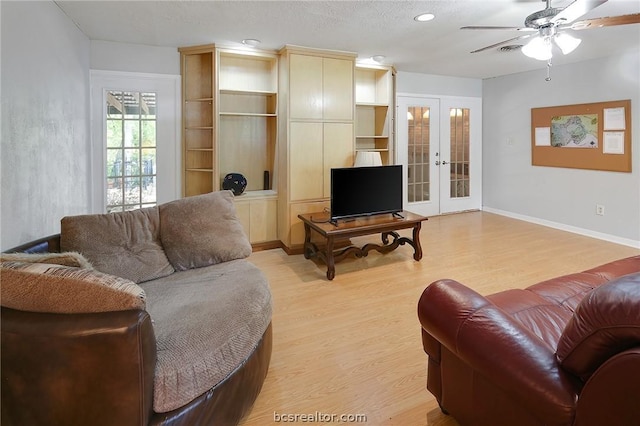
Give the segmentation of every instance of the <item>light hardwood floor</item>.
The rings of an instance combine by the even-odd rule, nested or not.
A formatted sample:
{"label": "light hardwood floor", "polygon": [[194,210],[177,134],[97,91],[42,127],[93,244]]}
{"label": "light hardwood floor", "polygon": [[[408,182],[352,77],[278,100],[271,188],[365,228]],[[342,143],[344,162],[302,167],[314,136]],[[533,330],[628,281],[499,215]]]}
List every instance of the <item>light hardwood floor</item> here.
{"label": "light hardwood floor", "polygon": [[[442,277],[455,279],[483,294],[489,294],[508,288],[522,288],[548,278],[579,271],[620,258],[640,254],[640,250],[484,212],[471,212],[432,218],[422,224],[421,239],[424,255],[420,263],[413,260],[413,249],[405,245],[386,255],[372,252],[364,259],[348,259],[336,264],[336,278],[327,282],[325,265],[304,259],[302,255],[289,256],[279,249],[253,253],[249,259],[267,274],[273,294],[273,351],[270,369],[262,390],[244,426],[260,426],[276,424],[274,414],[365,414],[368,425],[429,426],[457,426],[455,420],[441,413],[434,398],[426,389],[426,356],[421,347],[420,327],[416,311],[418,300],[426,285]],[[359,243],[378,239],[372,236],[354,239]]]}

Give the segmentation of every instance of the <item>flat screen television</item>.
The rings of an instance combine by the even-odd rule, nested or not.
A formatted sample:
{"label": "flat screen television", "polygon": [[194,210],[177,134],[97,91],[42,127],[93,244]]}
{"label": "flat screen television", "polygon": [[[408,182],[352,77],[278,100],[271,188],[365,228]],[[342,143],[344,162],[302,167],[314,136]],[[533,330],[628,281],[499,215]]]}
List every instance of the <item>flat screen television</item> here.
{"label": "flat screen television", "polygon": [[357,167],[347,168],[331,168],[331,196],[330,205],[332,222],[338,219],[389,213],[397,213],[403,211],[402,170],[402,165],[390,165],[386,166]]}

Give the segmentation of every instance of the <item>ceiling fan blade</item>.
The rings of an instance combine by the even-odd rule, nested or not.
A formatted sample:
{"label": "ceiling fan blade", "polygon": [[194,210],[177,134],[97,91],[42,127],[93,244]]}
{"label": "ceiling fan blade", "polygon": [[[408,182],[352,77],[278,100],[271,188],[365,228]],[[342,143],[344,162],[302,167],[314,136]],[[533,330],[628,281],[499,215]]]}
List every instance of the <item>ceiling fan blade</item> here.
{"label": "ceiling fan blade", "polygon": [[475,53],[480,52],[494,48],[514,41],[521,40],[528,38],[534,35],[535,34],[527,34],[521,36],[502,41],[502,42],[497,43],[475,50],[469,53]]}
{"label": "ceiling fan blade", "polygon": [[570,4],[550,20],[553,23],[559,24],[566,23],[570,23],[574,21],[591,10],[606,2],[608,0],[576,0]]}
{"label": "ceiling fan blade", "polygon": [[575,22],[567,27],[573,30],[579,30],[596,28],[610,26],[633,24],[640,23],[640,12],[635,14],[623,15],[618,16],[597,18],[579,21]]}
{"label": "ceiling fan blade", "polygon": [[506,30],[529,31],[538,31],[534,28],[520,27],[498,26],[464,26],[459,29],[468,30]]}

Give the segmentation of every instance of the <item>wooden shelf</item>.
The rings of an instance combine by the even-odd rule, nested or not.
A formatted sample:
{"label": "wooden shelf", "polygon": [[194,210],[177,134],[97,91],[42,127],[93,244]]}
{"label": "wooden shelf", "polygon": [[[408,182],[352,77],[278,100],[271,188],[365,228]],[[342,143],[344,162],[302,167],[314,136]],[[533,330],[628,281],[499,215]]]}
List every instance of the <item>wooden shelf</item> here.
{"label": "wooden shelf", "polygon": [[277,114],[273,113],[251,113],[231,112],[219,112],[220,116],[238,116],[259,117],[277,117]]}
{"label": "wooden shelf", "polygon": [[356,106],[370,107],[379,108],[387,108],[390,106],[389,105],[385,103],[371,102],[356,102]]}
{"label": "wooden shelf", "polygon": [[213,45],[179,49],[181,58],[182,91],[183,99],[182,110],[183,120],[182,124],[183,166],[183,195],[188,196],[210,192],[216,189],[213,180],[215,164],[214,165],[215,92],[214,87],[215,49]]}
{"label": "wooden shelf", "polygon": [[392,73],[390,67],[378,66],[356,66],[355,78],[356,82],[356,151],[368,151],[384,153],[382,156],[383,164],[390,164],[392,144],[391,130],[392,100]]}
{"label": "wooden shelf", "polygon": [[249,95],[268,96],[276,96],[277,92],[270,91],[254,90],[246,90],[226,89],[220,89],[220,94],[240,95],[244,95],[251,96]]}
{"label": "wooden shelf", "polygon": [[255,190],[251,191],[245,191],[242,195],[236,196],[235,200],[252,199],[266,199],[277,198],[277,191],[273,190]]}
{"label": "wooden shelf", "polygon": [[227,173],[235,172],[243,174],[247,180],[247,187],[245,193],[261,192],[264,188],[264,173],[269,172],[269,190],[274,180],[276,142],[277,136],[277,86],[278,57],[274,53],[254,51],[250,53],[231,49],[218,49],[217,54],[218,63],[217,114],[217,151],[218,179],[222,180]]}

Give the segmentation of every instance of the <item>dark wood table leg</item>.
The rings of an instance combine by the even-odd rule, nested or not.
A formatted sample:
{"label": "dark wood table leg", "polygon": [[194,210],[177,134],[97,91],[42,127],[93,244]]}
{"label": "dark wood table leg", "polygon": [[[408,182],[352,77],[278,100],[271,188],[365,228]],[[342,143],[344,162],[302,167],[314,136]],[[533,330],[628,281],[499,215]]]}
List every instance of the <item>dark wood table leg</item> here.
{"label": "dark wood table leg", "polygon": [[419,237],[420,233],[421,226],[421,222],[417,222],[413,229],[414,254],[414,260],[418,261],[421,260],[423,254]]}
{"label": "dark wood table leg", "polygon": [[304,224],[305,236],[303,248],[304,255],[305,259],[310,259],[311,257],[311,229],[309,224],[305,223]]}
{"label": "dark wood table leg", "polygon": [[334,239],[331,235],[327,238],[326,253],[326,257],[327,271],[326,275],[328,280],[332,280],[335,276],[335,272],[334,249]]}

